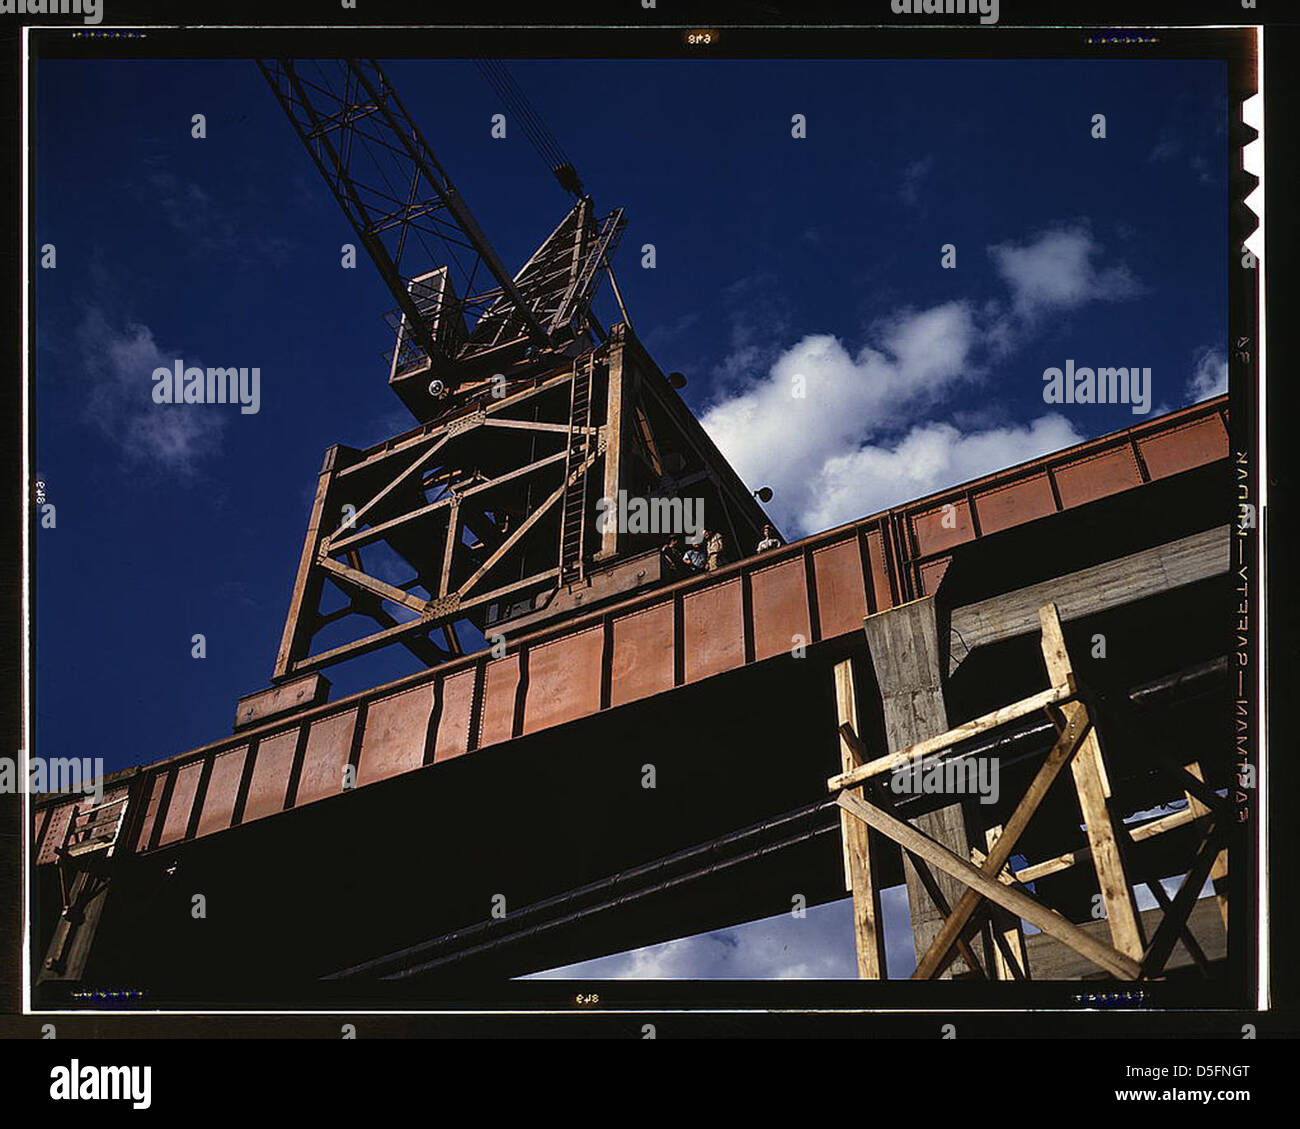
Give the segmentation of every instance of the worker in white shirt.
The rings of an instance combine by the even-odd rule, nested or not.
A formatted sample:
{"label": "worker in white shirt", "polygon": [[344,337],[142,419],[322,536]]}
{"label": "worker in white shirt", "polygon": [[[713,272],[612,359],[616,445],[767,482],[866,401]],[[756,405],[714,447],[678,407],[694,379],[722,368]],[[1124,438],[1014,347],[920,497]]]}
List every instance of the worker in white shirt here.
{"label": "worker in white shirt", "polygon": [[725,542],[720,532],[704,530],[704,541],[706,553],[706,571],[713,571],[720,567],[723,562],[723,557],[725,550]]}

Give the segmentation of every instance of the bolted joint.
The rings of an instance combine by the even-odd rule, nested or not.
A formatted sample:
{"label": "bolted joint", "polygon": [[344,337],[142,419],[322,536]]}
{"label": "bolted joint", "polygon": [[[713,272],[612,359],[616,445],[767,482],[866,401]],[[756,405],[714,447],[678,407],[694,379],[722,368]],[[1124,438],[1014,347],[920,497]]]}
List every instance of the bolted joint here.
{"label": "bolted joint", "polygon": [[422,613],[422,618],[429,620],[452,614],[457,611],[460,605],[460,597],[453,593],[440,598],[429,600]]}

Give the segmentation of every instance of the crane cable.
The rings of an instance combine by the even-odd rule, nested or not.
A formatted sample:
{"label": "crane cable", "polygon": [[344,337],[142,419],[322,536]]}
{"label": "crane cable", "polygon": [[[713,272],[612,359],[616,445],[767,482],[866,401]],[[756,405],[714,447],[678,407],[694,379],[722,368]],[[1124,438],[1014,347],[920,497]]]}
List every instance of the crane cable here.
{"label": "crane cable", "polygon": [[499,59],[479,59],[475,63],[508,108],[518,116],[530,140],[544,161],[550,166],[567,162],[567,158],[558,142],[546,127],[518,85]]}
{"label": "crane cable", "polygon": [[536,112],[520,87],[500,60],[482,58],[474,60],[476,66],[505,105],[508,111],[516,117],[538,154],[564,189],[579,198],[585,195],[585,190],[572,162]]}

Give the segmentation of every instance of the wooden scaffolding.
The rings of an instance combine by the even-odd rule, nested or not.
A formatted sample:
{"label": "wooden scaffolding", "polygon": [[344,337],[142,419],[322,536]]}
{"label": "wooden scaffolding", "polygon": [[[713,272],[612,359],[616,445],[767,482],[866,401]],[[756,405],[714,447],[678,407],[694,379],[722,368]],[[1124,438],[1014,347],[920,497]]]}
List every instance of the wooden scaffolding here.
{"label": "wooden scaffolding", "polygon": [[[1112,810],[1110,784],[1094,709],[1080,685],[1064,639],[1055,603],[1040,608],[1042,653],[1050,683],[1046,690],[882,756],[871,757],[861,736],[864,731],[852,659],[839,662],[834,673],[842,768],[826,785],[840,807],[846,889],[852,893],[859,977],[882,980],[886,970],[879,888],[873,880],[872,830],[899,846],[937,916],[933,935],[919,950],[914,979],[935,979],[960,959],[977,978],[1024,979],[1031,977],[1022,920],[1058,941],[1110,976],[1126,981],[1161,978],[1179,940],[1204,975],[1209,962],[1189,927],[1189,918],[1208,876],[1215,880],[1219,911],[1227,928],[1227,838],[1233,819],[1230,802],[1205,785],[1199,763],[1162,759],[1159,766],[1172,786],[1182,790],[1188,806],[1130,829]],[[987,850],[972,848],[968,859],[952,849],[951,838],[935,831],[936,811],[913,822],[897,817],[888,783],[889,774],[957,758],[973,740],[1041,712],[1055,727],[1056,738],[1008,820],[986,831]],[[1014,871],[1010,865],[1021,836],[1065,767],[1070,769],[1088,845]],[[1109,944],[1030,893],[1028,882],[1090,862],[1097,880],[1096,913],[1108,923]],[[1171,899],[1156,875],[1135,871],[1133,845],[1191,824],[1197,828],[1199,843],[1178,891]],[[1133,895],[1135,882],[1147,886],[1163,914],[1148,938]],[[912,678],[909,705],[913,718],[924,711],[916,705],[917,681]]]}

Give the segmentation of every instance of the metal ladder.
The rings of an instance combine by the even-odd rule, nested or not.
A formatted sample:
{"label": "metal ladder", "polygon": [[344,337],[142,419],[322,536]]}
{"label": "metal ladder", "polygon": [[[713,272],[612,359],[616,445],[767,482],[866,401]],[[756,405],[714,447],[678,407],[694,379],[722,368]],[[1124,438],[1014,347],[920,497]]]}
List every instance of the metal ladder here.
{"label": "metal ladder", "polygon": [[591,395],[595,366],[594,351],[575,359],[573,379],[571,385],[571,399],[561,529],[560,564],[560,582],[562,586],[581,581],[584,575],[583,554],[585,535],[587,488],[587,474],[583,466],[591,449]]}

